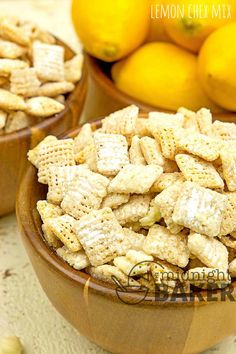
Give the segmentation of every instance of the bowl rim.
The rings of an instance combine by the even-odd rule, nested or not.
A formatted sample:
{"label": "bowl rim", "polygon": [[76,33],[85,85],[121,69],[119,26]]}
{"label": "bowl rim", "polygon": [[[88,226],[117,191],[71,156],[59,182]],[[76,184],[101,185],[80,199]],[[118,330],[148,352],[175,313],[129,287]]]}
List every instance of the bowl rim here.
{"label": "bowl rim", "polygon": [[[63,111],[48,118],[45,118],[41,121],[34,125],[17,130],[9,133],[5,133],[1,135],[0,136],[0,143],[3,143],[10,140],[18,139],[23,138],[30,135],[31,134],[31,130],[47,130],[50,126],[55,124],[63,118],[65,114],[67,114],[69,110],[69,103],[80,86],[82,87],[85,82],[86,78],[86,73],[85,66],[83,65],[81,77],[79,81],[75,83],[75,87],[73,91],[68,94],[65,101],[65,107]],[[57,44],[63,45],[63,47],[71,52],[71,55],[74,55],[78,54],[66,43],[60,39],[55,36],[53,37],[56,39]]]}
{"label": "bowl rim", "polygon": [[[62,276],[79,285],[101,295],[105,295],[116,301],[119,301],[116,289],[113,285],[96,279],[83,271],[76,270],[56,255],[55,251],[47,245],[44,240],[41,225],[42,227],[42,222],[36,208],[36,205],[31,205],[29,186],[33,191],[35,182],[40,185],[37,179],[37,171],[35,167],[31,165],[27,170],[19,188],[17,195],[16,210],[18,225],[22,233],[28,240],[40,258],[47,262],[48,266],[55,271],[59,272]],[[154,305],[168,305],[175,306],[180,305],[185,306],[194,306],[205,305],[209,303],[208,301],[200,301],[197,295],[185,300],[182,298],[178,299],[174,302],[170,299],[163,301],[156,300],[155,294],[150,294],[139,302],[134,303],[139,306]],[[69,130],[67,133],[62,134],[59,138],[67,138],[75,136],[80,131],[81,127]],[[137,301],[141,299],[140,294],[132,293],[128,293],[126,305],[131,300]],[[222,292],[218,289],[211,292],[217,300],[215,301],[220,301]],[[102,121],[98,120],[91,123],[93,131],[94,130],[100,127]],[[202,298],[207,298],[207,290],[193,291],[193,294],[201,294]],[[236,295],[236,280],[231,283],[233,287],[233,295]],[[141,117],[145,117],[146,114],[141,115]]]}

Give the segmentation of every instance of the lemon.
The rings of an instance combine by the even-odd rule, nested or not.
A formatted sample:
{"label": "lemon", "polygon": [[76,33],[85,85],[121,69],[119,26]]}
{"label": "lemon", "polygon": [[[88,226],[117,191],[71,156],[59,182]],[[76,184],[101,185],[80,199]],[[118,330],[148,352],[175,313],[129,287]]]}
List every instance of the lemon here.
{"label": "lemon", "polygon": [[208,37],[201,50],[199,56],[198,66],[199,76],[204,89],[215,102],[226,109],[236,111],[236,73],[235,69],[236,57],[236,44],[235,40],[236,36],[236,23],[233,23],[219,29]]}
{"label": "lemon", "polygon": [[165,0],[168,3],[174,4],[178,10],[178,15],[164,19],[165,28],[168,34],[172,39],[176,43],[191,51],[198,52],[204,41],[212,32],[220,27],[230,23],[231,22],[236,19],[236,0],[175,0],[172,2]]}
{"label": "lemon", "polygon": [[197,110],[203,107],[207,107],[214,112],[218,111],[218,107],[210,100],[204,92],[197,78],[197,57],[193,54],[180,48],[173,44],[162,42],[152,42],[144,45],[127,58],[114,64],[112,68],[112,77],[117,87],[122,91],[144,102],[157,107],[169,110],[175,110],[182,106],[192,110]]}
{"label": "lemon", "polygon": [[162,2],[162,0],[151,0],[150,3],[150,12],[151,20],[149,32],[147,37],[146,42],[163,41],[166,42],[172,42],[172,40],[168,34],[165,28],[164,21],[160,18],[156,18],[156,6],[161,6]]}
{"label": "lemon", "polygon": [[150,24],[150,4],[148,0],[87,0],[72,0],[72,20],[77,33],[86,51],[98,58],[108,62],[117,60],[125,56],[134,50],[144,41],[148,33]]}

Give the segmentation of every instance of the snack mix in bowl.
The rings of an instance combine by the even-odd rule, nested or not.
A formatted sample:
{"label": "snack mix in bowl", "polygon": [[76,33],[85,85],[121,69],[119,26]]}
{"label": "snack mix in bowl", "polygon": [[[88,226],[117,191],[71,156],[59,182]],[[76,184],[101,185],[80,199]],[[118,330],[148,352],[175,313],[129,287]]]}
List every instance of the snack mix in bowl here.
{"label": "snack mix in bowl", "polygon": [[[236,273],[236,149],[236,127],[234,123],[213,122],[211,112],[204,108],[195,113],[181,107],[176,114],[152,112],[145,118],[140,117],[138,107],[133,105],[108,115],[95,130],[93,125],[85,124],[76,137],[59,140],[55,137],[48,136],[28,154],[29,159],[38,170],[38,182],[48,185],[47,200],[38,201],[37,208],[42,220],[42,228],[45,241],[64,261],[77,270],[83,270],[95,278],[110,283],[116,278],[120,284],[127,285],[128,277],[133,285],[141,285],[153,290],[157,284],[162,285],[170,292],[180,283],[184,292],[190,292],[194,289],[206,289],[213,280],[215,288],[223,288],[230,284]],[[145,279],[144,274],[151,275]]]}
{"label": "snack mix in bowl", "polygon": [[24,21],[11,17],[2,17],[0,20],[0,134],[9,133],[38,123],[40,120],[51,117],[61,112],[65,109],[65,95],[74,90],[76,82],[80,80],[83,60],[82,54],[75,55],[72,59],[65,61],[65,49],[62,45],[58,44],[56,39],[50,34],[40,29],[34,24],[28,21]]}

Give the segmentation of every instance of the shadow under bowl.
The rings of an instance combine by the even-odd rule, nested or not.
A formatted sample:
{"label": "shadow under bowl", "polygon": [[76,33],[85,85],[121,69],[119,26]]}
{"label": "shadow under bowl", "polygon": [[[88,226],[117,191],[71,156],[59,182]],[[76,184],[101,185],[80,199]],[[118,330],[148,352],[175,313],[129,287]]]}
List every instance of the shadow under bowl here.
{"label": "shadow under bowl", "polygon": [[[39,123],[33,126],[22,129],[18,131],[6,134],[0,135],[0,188],[1,194],[0,217],[15,210],[15,205],[16,193],[22,177],[28,166],[27,156],[27,152],[38,144],[46,136],[50,134],[58,136],[69,129],[78,126],[79,121],[84,102],[87,89],[87,71],[84,67],[80,82],[77,83],[75,89],[66,97],[65,108],[61,113],[46,119],[44,119]],[[64,43],[58,40],[57,42],[65,48],[65,57],[67,61],[76,54]]]}
{"label": "shadow under bowl", "polygon": [[[37,170],[31,166],[27,171],[18,194],[17,203],[17,211],[18,223],[21,231],[23,242],[40,283],[50,301],[66,320],[70,323],[81,333],[95,343],[110,352],[122,354],[130,353],[135,354],[192,354],[201,352],[213,346],[236,332],[236,302],[231,301],[226,297],[226,302],[222,296],[228,295],[223,291],[217,290],[208,294],[208,300],[206,291],[197,292],[197,296],[187,299],[183,297],[178,299],[158,297],[154,294],[150,294],[143,291],[132,291],[119,288],[97,280],[82,271],[76,271],[57,256],[54,251],[47,246],[43,239],[41,227],[42,223],[36,208],[37,201],[46,198],[47,187],[37,182]],[[228,292],[236,299],[236,281]],[[67,134],[66,137],[73,137],[78,134],[79,128]],[[100,126],[99,122],[92,124],[94,130]],[[201,297],[207,301],[201,301]]]}

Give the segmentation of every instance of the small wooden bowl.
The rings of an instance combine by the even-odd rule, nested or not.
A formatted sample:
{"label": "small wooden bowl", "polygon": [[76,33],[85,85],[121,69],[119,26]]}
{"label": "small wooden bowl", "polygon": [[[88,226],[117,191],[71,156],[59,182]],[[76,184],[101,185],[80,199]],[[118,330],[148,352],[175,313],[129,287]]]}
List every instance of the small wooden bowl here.
{"label": "small wooden bowl", "polygon": [[[16,194],[21,178],[27,167],[27,151],[32,148],[40,142],[43,138],[49,134],[58,135],[72,128],[77,126],[80,118],[80,114],[83,107],[87,88],[87,72],[84,68],[81,80],[76,86],[73,92],[68,95],[66,101],[64,111],[52,117],[43,120],[39,123],[31,127],[20,130],[12,133],[6,134],[0,136],[0,189],[1,193],[0,216],[4,215],[15,210],[15,202]],[[70,59],[75,53],[64,43],[58,40],[58,43],[65,47],[65,55],[66,59]]]}
{"label": "small wooden bowl", "polygon": [[[185,302],[179,299],[173,302],[168,299],[158,300],[151,294],[144,299],[146,292],[125,292],[114,286],[98,281],[81,271],[76,271],[58,257],[44,242],[41,227],[42,223],[36,208],[37,201],[45,199],[47,190],[46,186],[38,183],[36,169],[31,166],[28,170],[22,182],[17,199],[17,217],[24,244],[41,285],[52,304],[77,330],[101,347],[111,352],[122,354],[130,353],[137,354],[192,354],[202,352],[236,332],[236,302],[220,301],[222,292],[218,290],[211,294],[216,301],[202,302],[196,298]],[[232,295],[236,298],[236,281],[232,285]],[[73,137],[78,133],[79,129],[69,133],[65,137]],[[99,123],[93,123],[93,129],[99,128]],[[207,292],[203,291],[198,295],[205,297]]]}
{"label": "small wooden bowl", "polygon": [[[155,111],[159,110],[160,111],[173,113],[173,111],[163,109],[145,103],[128,95],[117,88],[111,78],[110,74],[111,66],[113,64],[104,62],[93,57],[87,53],[85,53],[85,63],[88,69],[88,89],[81,120],[82,122],[93,121],[95,117],[102,117],[107,115],[114,111],[125,107],[129,105],[134,104],[140,107],[141,111],[146,112]],[[220,120],[225,118],[228,122],[231,117],[236,120],[236,113],[228,112],[227,113],[215,114],[215,117]]]}

